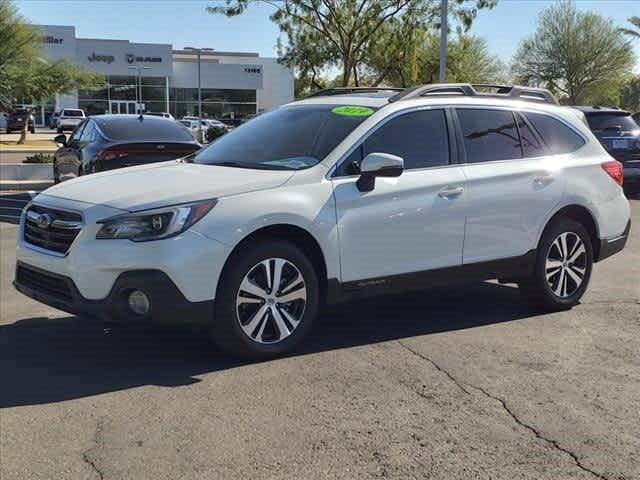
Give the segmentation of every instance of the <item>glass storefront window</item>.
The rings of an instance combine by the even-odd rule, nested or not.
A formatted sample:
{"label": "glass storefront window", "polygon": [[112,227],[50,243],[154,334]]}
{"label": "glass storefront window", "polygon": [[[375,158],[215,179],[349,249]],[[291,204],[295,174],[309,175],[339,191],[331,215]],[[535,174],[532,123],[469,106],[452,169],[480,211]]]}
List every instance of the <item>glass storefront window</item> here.
{"label": "glass storefront window", "polygon": [[93,115],[98,115],[108,113],[108,102],[104,101],[96,100],[80,100],[78,103],[79,108],[85,111],[86,116]]}
{"label": "glass storefront window", "polygon": [[[202,88],[202,102],[243,102],[252,103],[256,102],[256,90],[211,89]],[[198,92],[197,88],[170,88],[170,97],[171,101],[184,102],[197,101],[198,97]]]}

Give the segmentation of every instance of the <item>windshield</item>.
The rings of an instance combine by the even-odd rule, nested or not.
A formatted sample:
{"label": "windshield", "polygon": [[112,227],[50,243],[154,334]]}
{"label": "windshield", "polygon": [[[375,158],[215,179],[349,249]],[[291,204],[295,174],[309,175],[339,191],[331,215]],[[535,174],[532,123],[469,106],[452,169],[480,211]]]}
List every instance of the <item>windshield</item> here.
{"label": "windshield", "polygon": [[354,106],[326,105],[313,104],[287,107],[260,115],[218,139],[208,147],[200,151],[193,159],[194,163],[268,169],[296,170],[312,167],[324,159],[345,137],[374,112],[375,108]]}
{"label": "windshield", "polygon": [[599,113],[597,114],[587,114],[587,118],[590,128],[595,131],[611,130],[626,131],[631,131],[640,129],[628,113]]}

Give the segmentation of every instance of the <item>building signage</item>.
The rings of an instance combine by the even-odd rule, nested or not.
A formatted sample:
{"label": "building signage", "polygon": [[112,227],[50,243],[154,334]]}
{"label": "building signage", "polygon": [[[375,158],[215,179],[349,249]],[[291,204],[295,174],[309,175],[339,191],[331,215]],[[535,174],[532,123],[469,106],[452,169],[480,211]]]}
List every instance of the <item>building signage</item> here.
{"label": "building signage", "polygon": [[261,68],[259,67],[245,67],[244,70],[245,73],[248,73],[261,74]]}
{"label": "building signage", "polygon": [[127,63],[132,64],[135,62],[140,63],[158,63],[162,62],[162,57],[139,56],[137,56],[133,54],[126,54],[126,59]]}
{"label": "building signage", "polygon": [[64,39],[59,37],[55,37],[51,35],[47,35],[42,37],[42,42],[48,44],[62,44],[64,43]]}
{"label": "building signage", "polygon": [[112,55],[104,55],[96,54],[94,51],[91,56],[88,56],[89,63],[90,62],[103,62],[109,64],[113,63],[115,61],[115,57]]}

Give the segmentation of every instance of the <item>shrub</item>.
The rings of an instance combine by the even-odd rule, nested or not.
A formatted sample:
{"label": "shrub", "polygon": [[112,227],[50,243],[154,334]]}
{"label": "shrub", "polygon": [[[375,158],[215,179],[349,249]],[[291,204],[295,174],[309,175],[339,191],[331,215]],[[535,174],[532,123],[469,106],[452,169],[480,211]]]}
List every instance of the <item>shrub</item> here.
{"label": "shrub", "polygon": [[23,163],[33,163],[40,164],[53,163],[54,157],[52,154],[40,153],[36,153],[35,155],[27,156]]}

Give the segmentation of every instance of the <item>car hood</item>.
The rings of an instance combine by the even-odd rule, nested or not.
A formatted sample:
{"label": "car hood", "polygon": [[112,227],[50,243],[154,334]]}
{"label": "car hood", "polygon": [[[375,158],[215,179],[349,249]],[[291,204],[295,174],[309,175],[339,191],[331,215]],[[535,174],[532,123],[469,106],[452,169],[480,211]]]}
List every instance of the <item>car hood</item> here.
{"label": "car hood", "polygon": [[179,161],[170,161],[116,170],[84,176],[56,185],[43,192],[47,195],[80,202],[104,205],[123,210],[134,211],[210,198],[215,198],[273,188],[283,184],[292,177],[294,171],[272,171],[187,163]]}

